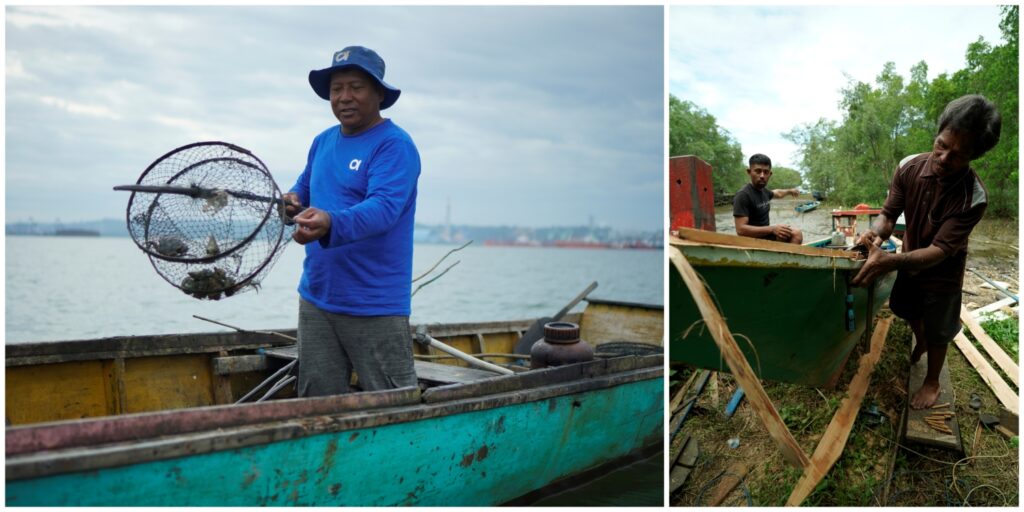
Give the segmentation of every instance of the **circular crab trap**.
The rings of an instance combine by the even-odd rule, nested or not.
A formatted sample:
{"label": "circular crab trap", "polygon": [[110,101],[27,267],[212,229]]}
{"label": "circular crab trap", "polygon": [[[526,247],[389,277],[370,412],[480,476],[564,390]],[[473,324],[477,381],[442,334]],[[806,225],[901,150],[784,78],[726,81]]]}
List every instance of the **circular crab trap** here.
{"label": "circular crab trap", "polygon": [[134,185],[117,186],[114,190],[132,191],[127,208],[127,225],[131,237],[138,247],[147,254],[157,273],[174,286],[197,299],[216,300],[258,287],[291,237],[294,227],[284,212],[282,194],[263,162],[243,148],[225,142],[199,142],[180,147],[159,158],[145,170]]}

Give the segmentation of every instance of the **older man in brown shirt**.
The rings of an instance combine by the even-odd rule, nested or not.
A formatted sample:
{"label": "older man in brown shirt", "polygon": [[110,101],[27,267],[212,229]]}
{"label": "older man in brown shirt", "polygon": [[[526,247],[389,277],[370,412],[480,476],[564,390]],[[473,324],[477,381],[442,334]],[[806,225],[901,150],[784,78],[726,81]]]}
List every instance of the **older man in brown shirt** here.
{"label": "older man in brown shirt", "polygon": [[[967,95],[949,103],[941,114],[932,152],[909,156],[902,161],[894,175],[882,213],[869,231],[862,234],[858,242],[869,247],[869,257],[852,283],[858,286],[868,285],[881,275],[894,269],[899,271],[890,298],[890,307],[895,314],[908,322],[917,340],[911,359],[914,365],[926,351],[928,356],[927,374],[921,387],[911,398],[911,407],[920,409],[932,406],[939,395],[939,375],[944,364],[948,344],[961,328],[959,314],[969,235],[982,216],[987,206],[987,191],[970,164],[996,145],[1000,137],[1001,118],[995,106],[981,95]],[[888,254],[877,247],[890,236],[900,212],[905,214],[906,230],[902,254]]]}

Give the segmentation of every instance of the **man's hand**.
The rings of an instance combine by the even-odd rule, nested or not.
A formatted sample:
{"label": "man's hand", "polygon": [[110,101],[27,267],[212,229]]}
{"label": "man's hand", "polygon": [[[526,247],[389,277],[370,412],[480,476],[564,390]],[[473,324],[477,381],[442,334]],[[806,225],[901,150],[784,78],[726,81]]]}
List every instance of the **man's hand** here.
{"label": "man's hand", "polygon": [[880,249],[874,242],[866,244],[868,251],[868,258],[856,276],[851,281],[851,285],[858,287],[866,287],[870,285],[879,277],[894,269],[892,264],[893,256]]}
{"label": "man's hand", "polygon": [[294,217],[301,206],[301,203],[298,195],[293,192],[289,192],[282,195],[282,198],[285,203],[285,214],[289,217]]}
{"label": "man's hand", "polygon": [[872,245],[879,248],[883,240],[872,230],[868,230],[860,235],[855,244],[856,245],[860,245],[867,246]]}
{"label": "man's hand", "polygon": [[293,239],[297,242],[304,245],[312,241],[320,239],[330,231],[331,223],[331,218],[329,214],[322,210],[315,208],[307,208],[293,218],[298,227],[293,235]]}
{"label": "man's hand", "polygon": [[778,241],[788,241],[792,238],[793,234],[791,227],[788,225],[783,224],[772,226],[772,232]]}

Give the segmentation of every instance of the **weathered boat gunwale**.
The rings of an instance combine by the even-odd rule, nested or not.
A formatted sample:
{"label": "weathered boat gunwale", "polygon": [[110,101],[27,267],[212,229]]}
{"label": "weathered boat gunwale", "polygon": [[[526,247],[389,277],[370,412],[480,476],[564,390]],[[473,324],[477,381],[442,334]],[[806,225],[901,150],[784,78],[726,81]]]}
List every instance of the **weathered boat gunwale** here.
{"label": "weathered boat gunwale", "polygon": [[[232,332],[228,331],[180,334],[128,336],[119,336],[96,339],[15,343],[5,345],[6,352],[5,363],[7,367],[91,360],[228,352],[290,345],[294,342],[264,333],[253,331]],[[428,333],[436,338],[477,334],[483,335],[526,331],[534,320],[521,320],[436,324],[425,324]],[[297,336],[295,328],[269,331],[293,337]],[[578,323],[582,314],[573,312],[565,317],[565,321]],[[414,335],[419,325],[410,325],[410,338]],[[629,304],[607,300],[609,304]]]}
{"label": "weathered boat gunwale", "polygon": [[[587,378],[547,384],[534,388],[439,402],[397,406],[369,411],[361,410],[300,418],[159,437],[152,439],[45,451],[6,457],[6,480],[10,481],[134,464],[138,463],[233,449],[328,433],[390,425],[545,400],[561,396],[575,395],[642,381],[662,378],[664,370],[659,356],[633,357],[638,364],[654,365]],[[550,370],[562,370],[561,377],[580,373],[582,368],[570,372],[564,367]],[[556,380],[559,373],[549,372]],[[26,431],[39,427],[21,427]]]}
{"label": "weathered boat gunwale", "polygon": [[225,351],[252,350],[290,344],[294,342],[263,334],[248,332],[217,332],[188,334],[129,336],[113,337],[90,340],[70,340],[7,344],[5,362],[6,367],[94,360],[190,354],[217,353]]}
{"label": "weathered boat gunwale", "polygon": [[842,256],[832,255],[812,255],[799,252],[791,252],[768,249],[741,247],[727,245],[699,243],[686,241],[681,241],[670,245],[683,251],[691,262],[702,265],[715,266],[781,266],[812,269],[849,270],[859,270],[863,265],[865,260],[846,255]]}
{"label": "weathered boat gunwale", "polygon": [[[665,306],[658,304],[643,303],[603,299],[588,296],[584,300],[590,304],[616,306],[652,310],[663,310]],[[563,320],[564,321],[568,321],[572,322],[574,320]],[[572,315],[567,315],[567,318]]]}
{"label": "weathered boat gunwale", "polygon": [[734,234],[713,232],[686,228],[678,228],[675,235],[669,235],[669,245],[695,244],[700,245],[718,245],[737,248],[813,256],[824,256],[838,258],[858,259],[863,257],[858,252],[793,244],[783,242],[745,237]]}

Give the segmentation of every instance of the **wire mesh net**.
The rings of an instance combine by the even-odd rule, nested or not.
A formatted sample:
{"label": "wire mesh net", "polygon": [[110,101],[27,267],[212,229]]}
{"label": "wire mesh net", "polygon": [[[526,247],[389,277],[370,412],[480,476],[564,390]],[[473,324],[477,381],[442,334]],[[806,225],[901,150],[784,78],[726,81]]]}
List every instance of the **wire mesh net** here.
{"label": "wire mesh net", "polygon": [[257,287],[288,241],[294,228],[284,215],[280,191],[263,163],[244,148],[221,142],[202,142],[178,148],[157,160],[140,177],[136,185],[151,186],[161,191],[134,191],[127,207],[128,229],[133,240],[146,253],[157,272],[172,285],[197,298],[215,300]]}

